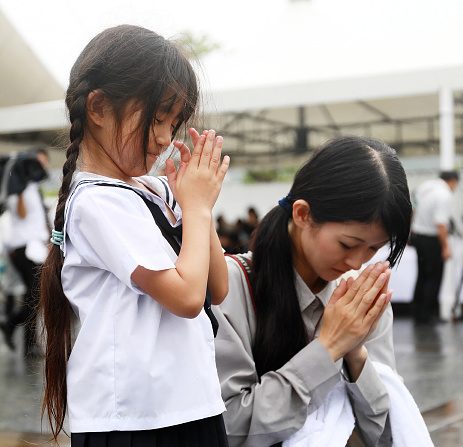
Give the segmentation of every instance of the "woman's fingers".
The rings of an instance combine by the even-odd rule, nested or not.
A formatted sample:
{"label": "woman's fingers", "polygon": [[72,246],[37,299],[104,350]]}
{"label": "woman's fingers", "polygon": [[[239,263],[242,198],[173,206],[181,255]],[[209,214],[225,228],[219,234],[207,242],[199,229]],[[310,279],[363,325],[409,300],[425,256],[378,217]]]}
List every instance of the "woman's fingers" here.
{"label": "woman's fingers", "polygon": [[376,282],[379,277],[387,268],[389,264],[379,262],[372,266],[373,268],[368,270],[368,271],[365,275],[361,274],[360,277],[355,280],[353,285],[351,289],[355,294],[352,301],[356,308],[362,300],[364,295],[371,289]]}
{"label": "woman's fingers", "polygon": [[334,291],[329,301],[328,305],[333,305],[342,298],[347,291],[348,287],[348,282],[344,279],[342,279],[339,284]]}
{"label": "woman's fingers", "polygon": [[349,289],[345,295],[344,300],[346,302],[351,302],[355,297],[359,291],[361,286],[365,281],[368,277],[376,265],[368,265],[354,281],[350,281],[349,285]]}
{"label": "woman's fingers", "polygon": [[375,302],[375,300],[378,301],[380,296],[386,295],[387,292],[382,292],[384,285],[388,282],[390,275],[390,271],[389,269],[385,272],[381,273],[378,277],[375,282],[368,291],[361,296],[358,302],[357,309],[357,313],[361,319],[366,314]]}
{"label": "woman's fingers", "polygon": [[392,296],[392,292],[388,292],[388,293],[380,295],[374,304],[367,313],[363,321],[366,326],[373,329],[374,326],[381,317],[386,309],[390,301]]}
{"label": "woman's fingers", "polygon": [[376,318],[371,325],[371,327],[369,333],[373,332],[375,330],[378,323],[380,319],[386,310],[392,298],[392,291],[388,291],[386,294],[386,299],[385,301],[382,309]]}
{"label": "woman's fingers", "polygon": [[391,273],[392,273],[390,269],[387,269],[386,272],[389,271],[389,275],[386,282],[381,290],[378,295],[383,293],[387,293],[389,289],[389,282],[391,277]]}

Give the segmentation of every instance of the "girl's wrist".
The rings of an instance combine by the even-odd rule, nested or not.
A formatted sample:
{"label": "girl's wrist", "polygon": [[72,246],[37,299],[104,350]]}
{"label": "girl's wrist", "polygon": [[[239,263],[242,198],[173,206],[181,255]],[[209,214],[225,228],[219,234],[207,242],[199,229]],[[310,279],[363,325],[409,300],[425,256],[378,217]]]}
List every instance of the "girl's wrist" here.
{"label": "girl's wrist", "polygon": [[192,206],[190,207],[182,208],[182,217],[188,216],[192,216],[203,217],[209,219],[213,218],[212,217],[212,210],[207,207],[204,207]]}

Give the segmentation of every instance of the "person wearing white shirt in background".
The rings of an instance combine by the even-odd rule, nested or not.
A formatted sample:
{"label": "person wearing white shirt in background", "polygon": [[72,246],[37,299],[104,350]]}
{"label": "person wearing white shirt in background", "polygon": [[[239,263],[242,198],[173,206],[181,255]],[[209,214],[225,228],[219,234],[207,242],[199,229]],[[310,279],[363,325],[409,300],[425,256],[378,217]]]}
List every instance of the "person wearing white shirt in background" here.
{"label": "person wearing white shirt in background", "polygon": [[414,195],[415,206],[412,227],[411,244],[416,248],[418,264],[418,272],[413,299],[414,322],[427,324],[436,321],[439,315],[439,303],[438,298],[443,274],[444,262],[450,258],[451,252],[449,241],[449,226],[451,214],[452,194],[458,186],[459,174],[455,171],[443,171],[438,179],[428,180],[419,186]]}
{"label": "person wearing white shirt in background", "polygon": [[442,322],[448,322],[462,318],[462,310],[460,305],[461,289],[461,285],[463,270],[463,222],[458,201],[460,198],[455,193],[452,202],[452,212],[449,229],[449,244],[452,248],[450,257],[445,261],[439,295],[439,300],[440,318]]}
{"label": "person wearing white shirt in background", "polygon": [[[10,231],[8,237],[4,242],[10,260],[24,284],[26,289],[21,306],[16,310],[9,314],[6,321],[0,324],[6,343],[11,350],[15,349],[13,338],[15,330],[19,325],[24,325],[24,356],[33,355],[38,353],[35,324],[36,310],[38,302],[38,276],[40,267],[47,255],[48,251],[47,246],[49,237],[48,218],[38,183],[30,181],[22,192],[8,197],[7,208],[10,214]],[[37,159],[46,171],[49,164],[49,157],[46,149],[41,148],[36,151]]]}

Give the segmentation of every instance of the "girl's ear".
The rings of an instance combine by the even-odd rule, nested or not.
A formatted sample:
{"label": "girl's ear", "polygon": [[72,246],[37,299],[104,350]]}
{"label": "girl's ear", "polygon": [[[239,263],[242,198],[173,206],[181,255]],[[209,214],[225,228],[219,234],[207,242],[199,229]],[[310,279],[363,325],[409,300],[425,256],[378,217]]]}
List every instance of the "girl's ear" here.
{"label": "girl's ear", "polygon": [[87,97],[86,104],[87,115],[89,122],[99,127],[100,127],[104,124],[105,116],[109,112],[104,94],[99,90],[94,90],[89,93]]}
{"label": "girl's ear", "polygon": [[293,203],[292,212],[292,218],[294,225],[301,228],[311,224],[310,206],[307,201],[302,199],[298,199]]}

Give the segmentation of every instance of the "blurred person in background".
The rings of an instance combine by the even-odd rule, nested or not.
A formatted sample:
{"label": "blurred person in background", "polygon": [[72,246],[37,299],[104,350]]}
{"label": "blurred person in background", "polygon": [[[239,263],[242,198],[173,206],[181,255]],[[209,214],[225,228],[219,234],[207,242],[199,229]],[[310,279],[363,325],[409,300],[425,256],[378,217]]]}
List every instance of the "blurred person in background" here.
{"label": "blurred person in background", "polygon": [[[10,231],[8,237],[4,242],[10,262],[18,273],[25,286],[25,292],[22,304],[16,309],[8,313],[6,320],[0,324],[0,329],[3,333],[6,344],[11,350],[15,350],[14,337],[15,328],[24,324],[24,355],[26,356],[38,354],[35,323],[38,300],[38,278],[39,270],[47,255],[48,251],[49,226],[47,213],[38,182],[29,181],[21,193],[9,195],[7,202],[7,209],[10,215]],[[34,150],[35,156],[44,170],[47,171],[49,163],[48,151],[44,148]]]}
{"label": "blurred person in background", "polygon": [[413,298],[413,313],[415,322],[421,324],[436,322],[439,317],[439,292],[442,280],[444,264],[451,256],[451,249],[449,241],[449,228],[452,211],[452,195],[458,185],[460,174],[456,171],[442,171],[439,178],[428,180],[418,186],[414,194],[414,213],[412,226],[411,243],[415,248],[417,253],[418,273]]}
{"label": "blurred person in background", "polygon": [[239,236],[236,224],[232,224],[228,223],[223,215],[219,215],[216,220],[216,228],[218,236],[222,247],[226,253],[234,254],[242,252],[242,246],[240,243]]}
{"label": "blurred person in background", "polygon": [[5,242],[9,237],[11,229],[10,217],[10,213],[7,211],[0,215],[0,291],[4,300],[4,305],[0,312],[3,318],[9,318],[22,298],[25,292],[25,288],[19,275],[10,260],[5,246]]}
{"label": "blurred person in background", "polygon": [[247,217],[246,219],[242,221],[242,228],[245,233],[246,233],[248,241],[252,238],[251,237],[259,222],[259,217],[257,212],[255,208],[251,206],[247,208]]}
{"label": "blurred person in background", "polygon": [[239,218],[232,224],[227,222],[223,215],[219,215],[216,220],[216,228],[222,246],[226,253],[230,254],[234,254],[246,252],[248,250],[252,235],[259,221],[258,215],[254,207],[249,207],[247,210],[247,218]]}
{"label": "blurred person in background", "polygon": [[445,261],[443,271],[439,295],[439,313],[441,322],[449,322],[453,320],[458,320],[461,316],[461,309],[459,305],[459,294],[460,296],[459,283],[461,282],[463,271],[463,220],[461,215],[457,208],[455,201],[452,202],[452,215],[449,222],[449,230],[448,232],[449,244],[452,248],[450,257]]}

